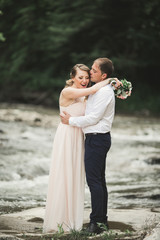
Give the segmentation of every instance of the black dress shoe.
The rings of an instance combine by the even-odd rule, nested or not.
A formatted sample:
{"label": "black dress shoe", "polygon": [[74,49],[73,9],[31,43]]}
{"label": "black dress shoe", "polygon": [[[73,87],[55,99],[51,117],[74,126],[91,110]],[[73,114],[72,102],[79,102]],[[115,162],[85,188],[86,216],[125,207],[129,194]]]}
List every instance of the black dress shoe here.
{"label": "black dress shoe", "polygon": [[85,231],[87,233],[93,234],[92,233],[96,234],[100,234],[102,231],[103,233],[103,229],[100,227],[95,223],[89,223],[89,225]]}

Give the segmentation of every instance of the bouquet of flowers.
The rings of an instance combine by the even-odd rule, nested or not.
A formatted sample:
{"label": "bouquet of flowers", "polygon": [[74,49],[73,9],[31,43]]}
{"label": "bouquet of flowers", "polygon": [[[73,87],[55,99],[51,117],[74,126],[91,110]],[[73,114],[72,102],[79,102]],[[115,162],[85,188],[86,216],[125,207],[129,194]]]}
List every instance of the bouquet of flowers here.
{"label": "bouquet of flowers", "polygon": [[121,87],[116,88],[116,81],[113,79],[111,82],[112,86],[113,85],[115,93],[115,96],[119,97],[117,98],[125,99],[129,96],[131,95],[132,87],[132,86],[131,82],[129,82],[125,79],[121,80],[122,85],[119,86]]}

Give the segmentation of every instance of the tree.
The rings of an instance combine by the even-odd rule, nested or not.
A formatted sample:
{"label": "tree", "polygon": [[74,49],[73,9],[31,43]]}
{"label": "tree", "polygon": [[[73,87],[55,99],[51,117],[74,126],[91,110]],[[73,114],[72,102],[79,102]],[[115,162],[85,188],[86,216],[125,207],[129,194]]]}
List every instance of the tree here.
{"label": "tree", "polygon": [[[0,44],[1,59],[0,66],[1,77],[0,82],[0,86],[6,93],[8,97],[15,92],[15,96],[19,96],[23,98],[24,92],[39,91],[52,91],[57,94],[64,85],[65,79],[69,78],[69,72],[72,66],[78,63],[84,63],[90,66],[95,58],[106,56],[112,59],[115,66],[115,74],[120,78],[125,77],[137,85],[137,78],[143,85],[147,83],[151,85],[150,80],[157,82],[158,80],[157,75],[159,70],[160,64],[157,60],[160,53],[160,48],[159,44],[160,38],[160,27],[159,23],[160,9],[160,4],[158,0],[148,1],[150,0],[139,0],[138,2],[133,0],[99,0],[91,1],[79,0],[75,1],[71,0],[52,1],[48,0],[22,1],[14,0],[1,0],[0,7],[4,13],[1,17],[0,26],[4,34],[6,41]],[[12,93],[8,90],[9,85]],[[17,94],[17,86],[19,90]]]}

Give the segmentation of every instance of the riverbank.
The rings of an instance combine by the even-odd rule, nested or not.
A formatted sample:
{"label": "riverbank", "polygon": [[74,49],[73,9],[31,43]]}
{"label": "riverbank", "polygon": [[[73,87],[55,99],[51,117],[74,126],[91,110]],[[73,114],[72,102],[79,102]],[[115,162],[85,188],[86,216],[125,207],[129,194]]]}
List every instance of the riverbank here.
{"label": "riverbank", "polygon": [[[157,225],[160,221],[160,209],[153,210],[147,209],[109,209],[109,224],[110,230],[100,235],[89,237],[85,237],[84,239],[90,239],[88,238],[97,239],[106,239],[105,234],[111,235],[109,239],[120,239],[141,240],[146,238],[144,237],[150,236],[154,233]],[[69,238],[69,234],[59,234],[59,235],[51,233],[52,234],[42,234],[43,218],[45,209],[41,207],[39,208],[35,208],[15,213],[9,214],[4,214],[0,216],[0,240],[21,239],[36,240],[45,239],[83,239],[82,235],[81,236],[77,234],[77,238],[72,238],[73,233]],[[84,214],[84,227],[88,223],[89,217],[90,209],[85,209]],[[157,228],[157,234],[160,229]],[[155,238],[153,239],[159,240],[159,238]],[[152,237],[148,239],[153,240]]]}
{"label": "riverbank", "polygon": [[[23,105],[12,105],[2,104],[0,108],[0,192],[0,239],[10,240],[21,239],[34,240],[77,239],[82,240],[87,238],[79,233],[72,233],[72,235],[42,235],[42,225],[48,180],[48,175],[52,145],[57,126],[60,120],[58,111],[37,106]],[[154,227],[156,229],[148,240],[155,240],[154,234],[158,234],[157,225],[160,220],[160,213],[159,204],[160,196],[159,192],[160,152],[160,138],[159,134],[160,128],[159,118],[151,118],[132,116],[126,116],[116,115],[113,125],[112,132],[112,147],[107,157],[106,177],[109,195],[109,222],[111,231],[105,233],[101,236],[93,237],[99,239],[113,240],[116,239],[142,240],[148,232],[149,235]],[[88,223],[90,208],[90,195],[87,185],[85,188],[85,209],[84,224]]]}

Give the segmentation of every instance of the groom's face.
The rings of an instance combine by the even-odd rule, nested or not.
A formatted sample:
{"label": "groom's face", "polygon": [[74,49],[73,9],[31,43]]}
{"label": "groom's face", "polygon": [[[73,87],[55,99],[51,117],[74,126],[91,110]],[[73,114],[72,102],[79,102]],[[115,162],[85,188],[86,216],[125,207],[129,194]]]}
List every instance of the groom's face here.
{"label": "groom's face", "polygon": [[91,81],[96,83],[102,81],[103,79],[103,75],[100,69],[99,70],[99,65],[95,62],[94,62],[90,71],[91,79]]}

